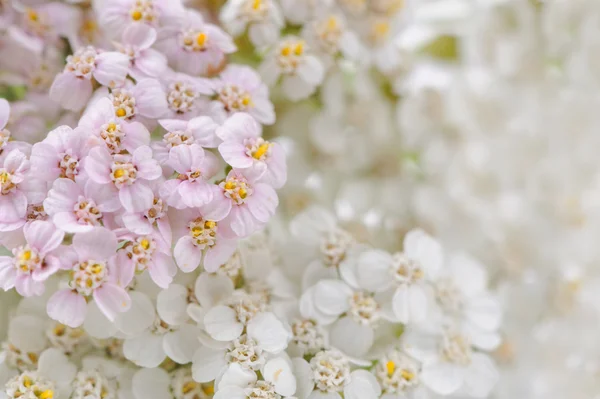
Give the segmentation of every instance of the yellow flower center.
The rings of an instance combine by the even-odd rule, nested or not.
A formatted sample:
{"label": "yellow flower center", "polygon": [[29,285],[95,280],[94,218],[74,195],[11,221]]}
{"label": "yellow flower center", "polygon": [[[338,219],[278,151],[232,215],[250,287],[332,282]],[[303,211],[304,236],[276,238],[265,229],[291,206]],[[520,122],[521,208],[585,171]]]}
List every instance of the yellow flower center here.
{"label": "yellow flower center", "polygon": [[131,18],[136,21],[138,21],[142,19],[142,12],[138,10],[136,10],[131,13]]}
{"label": "yellow flower center", "polygon": [[405,380],[409,381],[411,381],[415,378],[415,374],[407,370],[403,370],[401,371],[401,375]]}
{"label": "yellow flower center", "polygon": [[126,111],[122,108],[118,108],[120,109],[117,109],[116,114],[117,117],[124,117],[126,115]]}
{"label": "yellow flower center", "polygon": [[52,390],[45,390],[37,395],[39,399],[51,399],[54,397],[53,392]]}
{"label": "yellow flower center", "polygon": [[261,145],[260,145],[256,151],[252,154],[252,157],[258,160],[259,159],[264,155],[266,154],[270,147],[270,143],[265,143]]}
{"label": "yellow flower center", "polygon": [[388,361],[386,364],[386,368],[388,375],[392,375],[394,373],[396,366],[394,362],[392,361]]}
{"label": "yellow flower center", "polygon": [[196,38],[196,42],[199,46],[204,47],[206,43],[207,39],[207,35],[204,33],[199,33]]}
{"label": "yellow flower center", "polygon": [[123,177],[125,175],[125,171],[122,169],[116,169],[113,174],[116,179]]}
{"label": "yellow flower center", "polygon": [[140,243],[142,247],[146,250],[148,250],[150,246],[150,241],[148,239],[144,238],[145,239],[142,239]]}

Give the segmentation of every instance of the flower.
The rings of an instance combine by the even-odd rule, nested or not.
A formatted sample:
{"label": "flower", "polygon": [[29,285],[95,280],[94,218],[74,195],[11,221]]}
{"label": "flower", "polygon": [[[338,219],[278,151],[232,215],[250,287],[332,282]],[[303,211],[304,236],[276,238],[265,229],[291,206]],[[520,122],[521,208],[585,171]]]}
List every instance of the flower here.
{"label": "flower", "polygon": [[144,24],[131,24],[125,30],[122,36],[121,43],[116,43],[116,46],[119,51],[129,56],[130,62],[130,67],[129,74],[137,80],[143,79],[145,77],[152,78],[156,78],[166,71],[167,67],[167,60],[164,54],[150,47],[156,42],[157,34],[156,30],[149,26]]}
{"label": "flower", "polygon": [[438,274],[443,262],[442,248],[438,242],[422,230],[417,229],[409,232],[405,235],[403,252],[392,255],[380,250],[367,251],[362,254],[356,269],[357,276],[364,286],[375,291],[384,291],[391,287],[396,287],[392,299],[392,306],[395,317],[402,323],[417,323],[423,321],[427,317],[429,289],[427,282]]}
{"label": "flower", "polygon": [[205,22],[199,13],[189,10],[182,21],[175,21],[178,23],[165,27],[161,32],[161,36],[156,45],[167,57],[171,66],[176,70],[193,75],[210,75],[221,69],[225,61],[225,56],[236,51],[236,47],[230,36],[216,26]]}
{"label": "flower", "polygon": [[30,151],[30,145],[27,143],[11,140],[11,132],[7,129],[7,125],[10,118],[10,105],[6,99],[0,99],[0,156],[7,154],[14,149],[19,149],[23,153],[28,154]]}
{"label": "flower", "polygon": [[251,68],[243,65],[229,64],[220,74],[220,75],[212,80],[212,88],[216,98],[213,102],[218,106],[220,111],[223,115],[219,119],[226,120],[226,117],[238,112],[244,112],[248,113],[252,116],[260,123],[266,125],[272,125],[275,121],[275,115],[273,105],[269,99],[269,92],[268,88],[262,81],[258,73]]}
{"label": "flower", "polygon": [[221,10],[220,19],[231,34],[236,37],[241,35],[248,27],[248,34],[251,41],[255,46],[260,47],[272,44],[279,38],[281,30],[284,24],[283,16],[277,2],[270,0],[228,0]]}
{"label": "flower", "polygon": [[257,181],[263,181],[271,185],[275,188],[281,188],[286,181],[287,172],[284,149],[277,143],[272,143],[262,139],[260,125],[247,113],[237,113],[229,118],[216,132],[217,136],[223,140],[218,148],[225,161],[234,168],[241,170],[246,174],[252,175]]}
{"label": "flower", "polygon": [[270,86],[274,85],[282,75],[282,89],[287,98],[293,101],[297,101],[308,97],[313,94],[324,78],[324,67],[317,57],[311,54],[310,50],[306,42],[299,38],[292,36],[286,36],[280,40],[273,50],[270,51],[265,60],[259,67],[259,71],[264,81]]}
{"label": "flower", "polygon": [[3,166],[0,170],[0,231],[10,231],[15,230],[24,225],[26,221],[25,219],[28,204],[36,204],[41,202],[44,198],[46,190],[44,183],[36,179],[31,175],[30,168],[30,163],[25,154],[18,149],[13,149],[3,160]]}
{"label": "flower", "polygon": [[103,227],[95,227],[92,231],[75,234],[72,244],[61,260],[64,268],[70,270],[70,275],[67,288],[61,289],[52,295],[47,304],[47,313],[51,318],[71,327],[81,326],[85,318],[87,305],[86,298],[93,298],[96,304],[109,320],[113,320],[119,312],[127,311],[131,305],[131,299],[123,287],[117,284],[119,277],[119,266],[115,261],[115,256],[118,244],[115,234],[111,231]]}
{"label": "flower", "polygon": [[218,172],[218,160],[212,153],[206,152],[197,144],[179,145],[171,149],[167,164],[175,170],[177,174],[175,179],[171,179],[164,183],[160,191],[161,197],[165,198],[169,205],[179,209],[187,208],[200,207],[211,202],[213,198],[213,191],[210,183],[206,181],[211,178]]}
{"label": "flower", "polygon": [[50,89],[50,97],[64,108],[75,111],[81,110],[92,96],[92,77],[101,84],[110,87],[116,87],[123,84],[127,75],[129,67],[129,58],[124,54],[116,52],[102,52],[91,46],[79,48],[73,55],[67,56],[67,64],[63,72],[57,75]]}
{"label": "flower", "polygon": [[162,170],[156,161],[152,157],[152,150],[146,146],[140,146],[130,155],[117,154],[112,156],[105,147],[96,147],[91,150],[85,164],[85,169],[92,183],[108,185],[113,193],[118,195],[122,205],[128,212],[138,212],[145,211],[153,206],[154,194],[146,182],[158,179],[162,174]]}
{"label": "flower", "polygon": [[205,116],[200,116],[187,121],[172,119],[165,119],[159,120],[159,124],[168,132],[164,134],[162,141],[154,142],[153,148],[156,158],[161,164],[167,164],[169,158],[170,150],[175,147],[181,145],[192,145],[194,143],[206,148],[213,148],[217,146],[219,140],[215,134],[215,131],[218,125],[209,117]]}
{"label": "flower", "polygon": [[25,243],[13,249],[13,257],[4,256],[0,258],[0,274],[1,288],[7,290],[14,287],[21,296],[41,295],[44,291],[44,281],[50,276],[58,271],[61,267],[58,253],[54,252],[61,244],[65,233],[56,229],[52,223],[44,221],[34,221],[24,226],[23,231]]}
{"label": "flower", "polygon": [[60,178],[67,178],[75,180],[83,170],[79,163],[87,155],[88,147],[85,134],[78,130],[74,130],[67,126],[61,126],[48,133],[47,137],[42,141],[35,144],[32,148],[30,160],[32,171],[37,177],[50,181]]}
{"label": "flower", "polygon": [[226,226],[225,234],[230,236],[245,237],[260,229],[273,216],[278,203],[278,198],[276,193],[270,185],[258,181],[255,176],[250,175],[243,170],[234,169],[228,173],[225,180],[213,189],[214,193],[213,200],[203,207],[203,213],[208,219],[220,221],[220,224]]}

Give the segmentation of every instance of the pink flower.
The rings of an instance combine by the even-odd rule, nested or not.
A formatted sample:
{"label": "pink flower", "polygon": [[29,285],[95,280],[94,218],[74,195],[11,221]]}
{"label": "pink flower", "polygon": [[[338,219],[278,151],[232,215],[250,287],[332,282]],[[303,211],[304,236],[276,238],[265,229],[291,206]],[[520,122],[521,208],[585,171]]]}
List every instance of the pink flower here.
{"label": "pink flower", "polygon": [[64,233],[56,229],[52,222],[42,221],[35,221],[25,225],[23,229],[25,244],[12,249],[13,257],[5,256],[0,257],[0,287],[6,291],[14,287],[21,296],[41,296],[45,290],[44,282],[47,278],[59,270],[61,265],[59,259],[53,252],[63,241]]}
{"label": "pink flower", "polygon": [[130,231],[139,235],[147,235],[152,233],[156,227],[166,242],[170,245],[172,238],[171,228],[167,212],[168,208],[166,202],[158,194],[159,188],[165,183],[163,178],[149,182],[150,188],[152,189],[154,197],[152,203],[148,208],[138,212],[125,212],[120,216],[125,227]]}
{"label": "pink flower", "polygon": [[112,153],[119,153],[125,150],[131,153],[141,146],[150,144],[150,134],[147,128],[142,124],[136,121],[130,122],[116,116],[113,104],[108,98],[102,98],[89,107],[79,122],[78,129],[83,131],[91,135],[95,138],[95,142],[103,144]]}
{"label": "pink flower", "polygon": [[[177,268],[173,260],[171,253],[171,245],[164,240],[162,236],[155,231],[146,235],[138,235],[127,233],[119,236],[120,239],[124,239],[128,241],[119,252],[119,264],[123,266],[128,274],[132,277],[136,272],[141,273],[148,269],[151,279],[160,287],[166,289],[171,283],[177,271]],[[126,280],[131,279],[127,276]]]}
{"label": "pink flower", "polygon": [[103,28],[106,33],[114,37],[119,37],[126,28],[133,24],[144,24],[156,28],[160,27],[171,21],[176,21],[183,15],[184,9],[181,0],[106,0],[99,3],[93,3],[98,5],[95,9],[98,15],[99,23]]}
{"label": "pink flower", "polygon": [[152,44],[156,41],[157,35],[156,30],[149,26],[144,24],[131,24],[125,30],[122,36],[121,43],[116,43],[115,45],[119,51],[129,56],[130,60],[130,75],[137,80],[147,77],[158,77],[167,70],[167,60],[163,54],[151,48]]}
{"label": "pink flower", "polygon": [[25,219],[28,203],[32,203],[36,204],[42,202],[45,197],[46,191],[46,183],[34,178],[30,172],[30,164],[25,155],[17,149],[16,149],[7,154],[0,169],[0,231],[9,231],[17,229],[25,224]]}
{"label": "pink flower", "polygon": [[166,27],[161,32],[161,38],[156,42],[156,47],[166,55],[171,66],[176,70],[193,75],[208,75],[222,68],[225,61],[225,55],[237,50],[232,38],[219,27],[204,22],[201,14],[192,10],[187,10],[184,19]]}
{"label": "pink flower", "polygon": [[212,177],[219,171],[219,163],[216,157],[210,152],[206,152],[197,144],[191,145],[180,145],[175,147],[170,151],[169,156],[168,165],[174,169],[177,173],[176,178],[169,180],[163,184],[160,192],[162,197],[166,199],[168,204],[178,209],[182,209],[186,207],[199,207],[209,203],[213,197],[212,185],[206,181]]}
{"label": "pink flower", "polygon": [[88,148],[86,144],[86,134],[79,130],[74,130],[67,126],[61,126],[48,133],[47,137],[42,141],[37,143],[33,146],[30,159],[32,170],[36,177],[46,180],[51,181],[57,178],[67,178],[73,180],[81,173],[82,169],[80,162],[86,155]]}
{"label": "pink flower", "polygon": [[166,164],[169,158],[169,152],[174,148],[180,145],[188,145],[197,144],[203,147],[210,148],[216,147],[220,141],[215,133],[218,126],[210,117],[204,116],[194,118],[189,121],[170,119],[159,120],[159,124],[168,131],[163,137],[163,141],[153,142],[153,149],[157,160],[162,164]]}
{"label": "pink flower", "polygon": [[265,140],[261,137],[261,126],[247,113],[237,113],[229,118],[215,133],[224,141],[219,146],[219,151],[225,161],[234,168],[244,170],[245,175],[252,175],[254,179],[266,182],[276,188],[282,187],[285,183],[287,176],[287,169],[284,149],[277,143],[272,143]]}
{"label": "pink flower", "polygon": [[231,236],[246,237],[265,226],[274,213],[278,203],[278,198],[276,192],[270,185],[256,181],[255,177],[245,174],[244,170],[232,169],[226,179],[217,186],[213,186],[214,193],[213,200],[202,208],[203,215],[210,220],[219,220],[221,226],[231,228],[224,230],[224,235]]}
{"label": "pink flower", "polygon": [[13,150],[13,149],[17,149],[26,154],[29,154],[31,149],[31,145],[27,143],[15,140],[11,140],[11,132],[6,128],[10,115],[10,105],[7,100],[0,98],[0,156],[7,154]]}
{"label": "pink flower", "polygon": [[229,65],[219,76],[213,80],[213,87],[214,93],[217,97],[215,102],[219,107],[222,120],[236,112],[246,112],[253,116],[260,123],[266,125],[272,125],[275,121],[275,114],[273,105],[269,99],[269,89],[262,81],[259,74],[253,69],[249,67],[240,65]]}
{"label": "pink flower", "polygon": [[179,268],[184,272],[190,272],[194,270],[199,266],[202,259],[205,271],[212,272],[217,270],[219,266],[227,261],[235,251],[237,240],[225,237],[220,230],[221,222],[213,220],[203,217],[200,210],[196,209],[187,209],[182,211],[178,211],[174,213],[170,217],[172,221],[175,235],[179,238],[175,246],[173,253],[176,262]]}
{"label": "pink flower", "polygon": [[107,190],[104,186],[96,184],[92,182],[83,183],[81,182],[77,183],[69,179],[60,178],[54,181],[53,185],[44,201],[43,205],[45,212],[49,215],[56,226],[62,230],[69,233],[75,233],[84,232],[92,230],[95,226],[99,226],[106,222],[106,213],[116,211],[122,207],[118,197],[114,196],[111,190]]}
{"label": "pink flower", "polygon": [[[204,78],[197,78],[181,73],[171,72],[162,80],[166,94],[166,98],[168,105],[168,113],[163,117],[166,119],[183,119],[188,120],[199,115],[202,111],[206,111],[210,106],[210,102],[206,96],[211,95],[212,91],[210,81]],[[213,114],[210,112],[204,112],[204,114]]]}
{"label": "pink flower", "polygon": [[154,197],[152,190],[147,186],[147,181],[156,180],[162,176],[162,170],[156,161],[152,157],[152,150],[146,146],[141,146],[131,155],[119,154],[111,155],[105,147],[96,147],[92,149],[85,161],[85,169],[91,181],[105,186],[105,190],[110,190],[118,194],[121,203],[128,212],[140,212],[151,207]]}
{"label": "pink flower", "polygon": [[101,84],[110,87],[114,87],[122,85],[127,75],[129,67],[129,57],[119,52],[100,52],[90,45],[76,50],[74,54],[67,57],[67,64],[63,72],[57,75],[50,89],[49,95],[51,99],[57,102],[64,108],[75,111],[79,111],[86,105],[92,94],[92,77]]}
{"label": "pink flower", "polygon": [[124,87],[113,89],[109,95],[114,107],[114,113],[116,117],[128,120],[136,120],[142,122],[149,128],[153,128],[155,125],[154,119],[162,117],[167,113],[167,105],[165,93],[159,81],[155,79],[141,79],[134,85],[131,81],[127,80]]}
{"label": "pink flower", "polygon": [[80,326],[85,318],[87,306],[86,298],[92,297],[100,309],[108,319],[112,321],[118,313],[128,310],[131,304],[131,300],[125,289],[118,285],[120,271],[115,261],[118,244],[115,234],[106,228],[97,227],[88,232],[76,234],[73,239],[73,243],[63,255],[62,259],[63,267],[70,270],[69,288],[57,291],[49,300],[47,304],[47,313],[53,319],[72,328]]}

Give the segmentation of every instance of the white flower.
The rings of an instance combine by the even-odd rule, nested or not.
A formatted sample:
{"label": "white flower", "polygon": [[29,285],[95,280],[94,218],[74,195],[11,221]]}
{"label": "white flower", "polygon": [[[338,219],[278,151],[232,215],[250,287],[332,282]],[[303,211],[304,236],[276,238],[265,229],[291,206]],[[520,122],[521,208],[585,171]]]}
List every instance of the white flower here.
{"label": "white flower", "polygon": [[228,0],[221,10],[220,19],[230,33],[234,36],[240,36],[248,27],[248,34],[251,41],[255,46],[260,47],[276,42],[284,25],[283,18],[277,2],[273,0]]}
{"label": "white flower", "polygon": [[366,370],[357,370],[351,371],[349,361],[340,353],[336,351],[323,351],[316,354],[309,363],[300,358],[293,359],[298,385],[296,396],[300,399],[327,399],[340,399],[342,392],[345,399],[377,399],[381,394],[381,389],[375,377]]}
{"label": "white flower", "polygon": [[175,369],[175,371],[170,373],[160,368],[154,368],[150,369],[144,368],[137,371],[134,375],[132,381],[132,392],[135,399],[159,398],[164,399],[208,399],[212,397],[214,389],[212,384],[200,384],[192,379],[191,369],[187,367]]}
{"label": "white flower", "polygon": [[405,323],[414,323],[423,321],[427,314],[429,298],[429,293],[427,281],[437,275],[442,263],[442,248],[436,240],[421,230],[413,230],[405,235],[403,252],[392,255],[384,251],[378,250],[365,251],[360,257],[356,269],[357,277],[364,287],[376,291],[384,291],[390,288],[394,289],[392,304],[394,314],[398,321]]}
{"label": "white flower", "polygon": [[284,94],[292,101],[297,101],[308,97],[315,92],[316,88],[320,85],[324,77],[324,66],[315,55],[312,54],[310,49],[305,41],[295,36],[286,36],[280,40],[269,53],[259,68],[259,72],[267,85],[272,86],[282,77],[282,89]]}

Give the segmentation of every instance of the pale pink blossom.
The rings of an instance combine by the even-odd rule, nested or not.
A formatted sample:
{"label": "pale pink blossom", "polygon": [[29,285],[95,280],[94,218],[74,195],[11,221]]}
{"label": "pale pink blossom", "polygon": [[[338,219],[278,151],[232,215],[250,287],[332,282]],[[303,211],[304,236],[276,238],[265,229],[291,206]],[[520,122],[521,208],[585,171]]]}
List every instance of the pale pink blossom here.
{"label": "pale pink blossom", "polygon": [[260,75],[253,69],[247,66],[239,65],[229,65],[217,78],[213,79],[212,84],[213,89],[216,96],[215,104],[221,116],[219,119],[223,121],[229,116],[236,112],[246,112],[251,115],[260,123],[266,125],[272,125],[275,121],[275,114],[273,105],[269,99],[269,90],[266,84],[262,82]]}
{"label": "pale pink blossom", "polygon": [[209,203],[213,197],[212,184],[207,181],[213,177],[219,170],[219,163],[217,158],[210,152],[206,152],[197,144],[180,145],[173,148],[169,154],[169,159],[167,163],[177,174],[175,178],[164,183],[160,190],[161,196],[166,199],[168,204],[178,209],[182,209],[186,207],[199,207]]}
{"label": "pale pink blossom", "polygon": [[99,24],[103,27],[107,34],[113,37],[119,37],[126,28],[133,24],[144,24],[156,28],[158,28],[168,23],[173,23],[177,21],[182,17],[184,10],[181,0],[107,0],[100,2],[94,2],[95,10],[98,15]]}
{"label": "pale pink blossom", "polygon": [[278,197],[273,187],[268,184],[257,181],[255,176],[248,174],[244,170],[232,169],[226,179],[217,186],[213,186],[213,200],[202,208],[203,215],[207,218],[213,220],[219,220],[225,235],[235,237],[246,237],[264,227],[269,220],[273,216],[278,205]]}
{"label": "pale pink blossom", "polygon": [[103,227],[97,227],[88,232],[79,233],[74,236],[72,245],[61,255],[62,268],[70,270],[68,288],[59,290],[47,302],[47,313],[53,319],[72,328],[80,326],[85,318],[87,307],[87,299],[93,298],[99,308],[109,320],[114,320],[117,314],[128,310],[131,304],[131,300],[124,286],[119,285],[121,271],[115,261],[118,244],[116,235],[111,231]]}
{"label": "pale pink blossom", "polygon": [[90,140],[98,144],[103,144],[112,153],[119,153],[125,150],[131,153],[141,146],[150,144],[150,134],[147,128],[139,122],[133,121],[130,122],[116,116],[113,104],[108,98],[102,98],[89,107],[79,122],[78,129],[92,136]]}
{"label": "pale pink blossom", "polygon": [[56,228],[51,222],[43,221],[35,221],[24,225],[23,232],[25,242],[12,250],[13,257],[7,256],[0,257],[0,287],[6,291],[14,287],[21,296],[41,296],[45,290],[44,282],[47,278],[59,270],[61,266],[58,256],[53,251],[58,248],[63,241],[64,233]]}
{"label": "pale pink blossom", "polygon": [[209,148],[215,148],[220,142],[215,133],[218,126],[210,117],[204,116],[200,116],[187,121],[174,119],[167,119],[159,120],[159,124],[167,131],[164,135],[162,140],[153,143],[153,149],[156,159],[162,164],[167,164],[169,158],[169,154],[172,149],[180,145],[189,145],[196,144],[202,147]]}
{"label": "pale pink blossom", "polygon": [[211,83],[209,79],[193,77],[182,73],[178,73],[170,71],[162,80],[168,106],[167,114],[162,118],[169,119],[179,119],[188,120],[202,114],[210,116],[214,113],[211,106],[211,102],[208,98],[212,93]]}
{"label": "pale pink blossom", "polygon": [[[161,84],[158,80],[149,78],[139,80],[135,84],[128,79],[123,87],[112,89],[108,97],[113,102],[115,116],[122,119],[130,121],[139,121],[151,130],[156,126],[155,119],[163,117],[167,111],[167,103],[164,90]],[[95,102],[90,105],[93,106]]]}
{"label": "pale pink blossom", "polygon": [[244,170],[245,175],[252,176],[255,180],[268,183],[275,188],[283,187],[287,177],[287,169],[284,150],[279,144],[264,140],[261,136],[261,127],[251,115],[244,113],[237,113],[229,118],[215,133],[224,141],[219,146],[219,151],[225,161],[234,168]]}
{"label": "pale pink blossom", "polygon": [[109,190],[118,195],[121,203],[128,212],[139,212],[150,208],[153,202],[154,195],[147,182],[161,178],[162,170],[156,161],[152,157],[152,150],[146,146],[140,146],[131,154],[119,154],[111,155],[105,147],[95,147],[90,151],[85,163],[85,169],[91,181],[98,184],[105,185],[105,189]]}
{"label": "pale pink blossom", "polygon": [[237,50],[232,38],[217,26],[205,22],[200,13],[192,10],[187,10],[184,19],[172,25],[167,26],[161,30],[161,35],[155,46],[167,56],[170,66],[178,71],[192,75],[209,75],[221,69],[226,59],[226,54],[232,53]]}
{"label": "pale pink blossom", "polygon": [[61,126],[51,131],[44,140],[35,144],[32,149],[30,157],[32,172],[36,177],[46,180],[51,181],[57,178],[67,178],[73,180],[79,176],[83,169],[81,163],[88,150],[86,133],[79,130],[74,130],[68,126]]}
{"label": "pale pink blossom", "polygon": [[162,236],[165,241],[170,245],[172,240],[172,235],[171,228],[167,212],[168,208],[166,201],[159,196],[159,190],[165,180],[162,178],[148,182],[148,183],[153,192],[154,197],[151,205],[147,208],[138,212],[129,212],[125,211],[121,216],[122,222],[126,229],[138,235],[147,235],[152,233],[156,228]]}
{"label": "pale pink blossom", "polygon": [[28,204],[34,203],[35,204],[42,202],[47,191],[45,182],[34,178],[30,171],[30,163],[25,154],[17,149],[14,149],[4,157],[3,163],[0,169],[0,231],[9,231],[17,229],[25,224]]}
{"label": "pale pink blossom", "polygon": [[76,233],[90,231],[96,226],[107,225],[107,213],[117,211],[122,207],[118,197],[101,185],[90,182],[75,182],[69,179],[61,178],[55,180],[43,204],[44,211],[49,215],[56,226],[67,233]]}
{"label": "pale pink blossom", "polygon": [[204,217],[199,209],[188,209],[172,212],[170,218],[172,221],[174,234],[177,240],[173,252],[175,260],[179,268],[184,272],[190,272],[196,269],[202,260],[204,269],[209,272],[213,272],[217,270],[219,266],[227,261],[235,251],[237,244],[237,240],[226,237],[221,230],[221,222]]}
{"label": "pale pink blossom", "polygon": [[151,47],[156,40],[157,36],[156,30],[149,26],[144,24],[132,24],[127,27],[123,33],[122,38],[120,43],[114,43],[119,51],[129,56],[130,60],[130,75],[138,80],[145,77],[156,78],[166,71],[167,67],[167,59],[163,54]]}
{"label": "pale pink blossom", "polygon": [[129,57],[119,52],[101,52],[90,45],[76,50],[74,54],[67,57],[67,64],[63,72],[57,75],[50,89],[50,98],[58,103],[64,108],[75,111],[79,111],[85,106],[92,95],[92,78],[104,86],[115,87],[122,85],[127,75],[129,68]]}
{"label": "pale pink blossom", "polygon": [[118,235],[119,239],[127,241],[124,246],[120,249],[118,257],[119,263],[124,269],[123,274],[127,274],[131,277],[126,277],[125,280],[129,280],[136,272],[141,273],[147,270],[153,281],[161,288],[166,289],[171,283],[177,271],[177,268],[171,254],[171,246],[157,231],[152,231],[150,234],[138,235],[127,232]]}
{"label": "pale pink blossom", "polygon": [[10,116],[10,105],[6,99],[0,99],[0,157],[9,153],[14,149],[18,149],[25,154],[29,154],[31,149],[31,145],[27,143],[15,140],[11,140],[12,136],[10,131],[7,128],[8,121]]}

